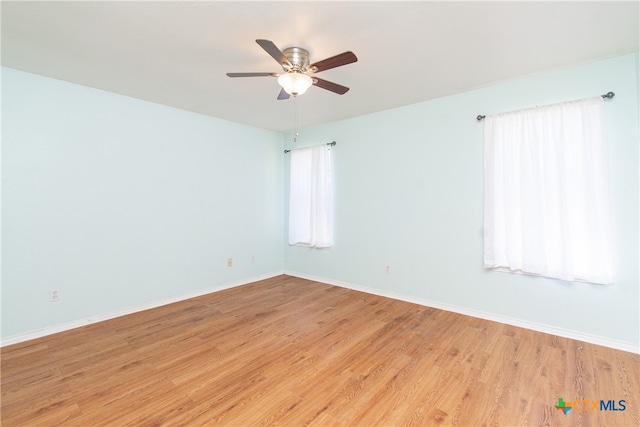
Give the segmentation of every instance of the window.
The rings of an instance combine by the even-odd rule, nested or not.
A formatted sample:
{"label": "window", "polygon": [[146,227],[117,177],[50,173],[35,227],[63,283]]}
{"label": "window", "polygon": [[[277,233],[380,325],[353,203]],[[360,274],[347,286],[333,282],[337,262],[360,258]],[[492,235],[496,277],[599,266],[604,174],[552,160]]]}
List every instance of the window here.
{"label": "window", "polygon": [[331,184],[330,149],[327,145],[318,146],[294,150],[291,151],[289,211],[289,244],[294,245],[302,245],[312,247],[327,248],[332,246],[331,205]]}
{"label": "window", "polygon": [[599,97],[491,116],[485,118],[484,177],[485,181],[484,260],[485,268],[556,278],[564,280],[608,284],[613,282],[611,230],[603,99]]}

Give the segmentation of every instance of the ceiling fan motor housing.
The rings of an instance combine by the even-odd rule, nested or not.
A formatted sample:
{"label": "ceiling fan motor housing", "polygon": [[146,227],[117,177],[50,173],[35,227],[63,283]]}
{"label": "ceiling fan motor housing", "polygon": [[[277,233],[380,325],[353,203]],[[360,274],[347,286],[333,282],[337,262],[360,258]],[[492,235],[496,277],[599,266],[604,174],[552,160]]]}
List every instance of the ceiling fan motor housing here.
{"label": "ceiling fan motor housing", "polygon": [[309,59],[309,53],[307,50],[297,47],[291,47],[283,50],[282,52],[289,61],[291,65],[289,68],[287,64],[283,64],[285,70],[304,73],[308,71],[307,68],[310,62]]}

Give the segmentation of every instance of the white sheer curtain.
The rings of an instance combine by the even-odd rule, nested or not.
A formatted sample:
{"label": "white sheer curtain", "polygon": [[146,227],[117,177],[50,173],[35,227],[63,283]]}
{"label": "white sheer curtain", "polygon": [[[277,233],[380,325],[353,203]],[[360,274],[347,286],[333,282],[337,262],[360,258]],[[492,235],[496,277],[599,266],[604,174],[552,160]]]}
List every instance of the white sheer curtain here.
{"label": "white sheer curtain", "polygon": [[324,145],[294,150],[291,151],[290,185],[289,208],[289,244],[293,245],[298,244],[312,247],[327,248],[332,246],[331,213],[331,165],[330,150],[328,146]]}
{"label": "white sheer curtain", "polygon": [[485,184],[484,241],[485,249],[484,260],[485,268],[537,275],[565,280],[609,284],[613,282],[613,269],[604,108],[603,99],[599,97],[490,116],[485,118],[484,176]]}

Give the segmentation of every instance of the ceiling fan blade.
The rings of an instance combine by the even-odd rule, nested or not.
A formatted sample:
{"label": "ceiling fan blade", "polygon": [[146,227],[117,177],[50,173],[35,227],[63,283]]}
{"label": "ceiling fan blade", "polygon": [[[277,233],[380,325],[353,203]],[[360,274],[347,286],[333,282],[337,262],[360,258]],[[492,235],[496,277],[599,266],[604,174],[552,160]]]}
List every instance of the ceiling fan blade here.
{"label": "ceiling fan blade", "polygon": [[225,74],[229,77],[253,77],[270,76],[277,77],[278,75],[277,73],[261,72],[249,72],[247,73],[227,73]]}
{"label": "ceiling fan blade", "polygon": [[257,39],[256,42],[271,56],[282,66],[291,66],[289,61],[283,53],[272,41],[268,40],[261,39]]}
{"label": "ceiling fan blade", "polygon": [[280,92],[277,98],[279,100],[284,100],[289,99],[290,95],[284,90],[284,87]]}
{"label": "ceiling fan blade", "polygon": [[318,78],[314,76],[313,79],[314,80],[313,85],[317,86],[335,93],[342,95],[349,91],[349,88],[329,81]]}
{"label": "ceiling fan blade", "polygon": [[348,51],[343,53],[321,61],[311,64],[308,68],[314,72],[319,72],[334,68],[358,61],[356,56],[352,51]]}

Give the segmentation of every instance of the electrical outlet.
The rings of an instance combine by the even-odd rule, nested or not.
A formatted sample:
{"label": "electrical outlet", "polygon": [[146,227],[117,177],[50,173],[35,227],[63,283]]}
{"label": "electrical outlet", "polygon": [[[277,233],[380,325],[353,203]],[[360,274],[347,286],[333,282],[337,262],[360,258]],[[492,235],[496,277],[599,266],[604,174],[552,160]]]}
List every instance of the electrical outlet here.
{"label": "electrical outlet", "polygon": [[230,267],[234,266],[233,265],[233,260],[232,258],[228,258],[227,262],[227,266]]}
{"label": "electrical outlet", "polygon": [[59,299],[59,291],[56,289],[52,289],[54,290],[50,290],[49,295],[49,301],[52,302],[57,302]]}
{"label": "electrical outlet", "polygon": [[386,265],[386,266],[385,270],[386,274],[391,274],[391,270],[390,265]]}
{"label": "electrical outlet", "polygon": [[251,263],[255,263],[255,257],[253,254],[251,257]]}

